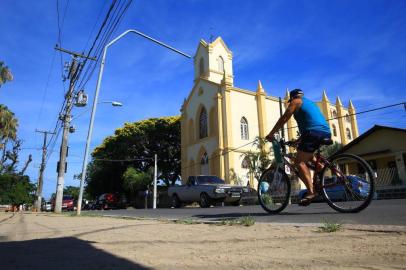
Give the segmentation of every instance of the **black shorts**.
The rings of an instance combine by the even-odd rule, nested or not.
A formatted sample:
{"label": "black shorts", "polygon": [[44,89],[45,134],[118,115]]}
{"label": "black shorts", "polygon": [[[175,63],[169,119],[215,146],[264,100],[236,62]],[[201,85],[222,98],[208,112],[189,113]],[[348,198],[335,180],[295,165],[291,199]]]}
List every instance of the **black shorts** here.
{"label": "black shorts", "polygon": [[319,149],[324,138],[331,138],[331,134],[329,133],[324,132],[320,131],[306,131],[300,138],[300,142],[297,149],[302,151],[305,152],[312,153]]}

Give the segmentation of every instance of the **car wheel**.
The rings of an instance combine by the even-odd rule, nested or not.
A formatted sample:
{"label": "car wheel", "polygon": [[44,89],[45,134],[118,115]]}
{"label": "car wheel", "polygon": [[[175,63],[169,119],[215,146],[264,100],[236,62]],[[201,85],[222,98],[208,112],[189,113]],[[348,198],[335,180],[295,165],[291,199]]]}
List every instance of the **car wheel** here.
{"label": "car wheel", "polygon": [[206,193],[202,193],[200,196],[200,199],[199,204],[201,208],[206,208],[210,207],[210,200],[207,194]]}
{"label": "car wheel", "polygon": [[172,197],[171,202],[171,206],[175,208],[179,208],[181,205],[181,203],[177,195],[175,194],[173,194]]}

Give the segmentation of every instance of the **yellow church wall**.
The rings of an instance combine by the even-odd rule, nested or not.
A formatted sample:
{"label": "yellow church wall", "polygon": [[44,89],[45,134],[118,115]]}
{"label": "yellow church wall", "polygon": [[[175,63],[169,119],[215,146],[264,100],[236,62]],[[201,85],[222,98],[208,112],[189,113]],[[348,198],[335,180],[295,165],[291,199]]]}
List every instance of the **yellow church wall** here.
{"label": "yellow church wall", "polygon": [[[200,169],[201,151],[203,146],[209,157],[211,157],[218,147],[217,129],[215,125],[217,122],[214,116],[217,104],[214,98],[217,94],[219,87],[214,84],[201,79],[195,87],[196,91],[194,91],[187,101],[187,106],[185,106],[186,114],[188,116],[187,123],[190,123],[186,129],[189,133],[192,132],[195,134],[188,134],[187,138],[189,138],[187,145],[182,145],[182,147],[186,147],[186,155],[189,160],[188,165],[189,169],[185,170],[186,174],[182,176],[184,181],[189,176],[191,172],[198,174],[200,173]],[[200,139],[199,136],[199,115],[203,106],[206,110],[207,114],[208,137]],[[216,161],[209,160],[209,168],[214,168],[210,163]],[[191,168],[191,160],[193,160],[195,164]],[[189,126],[193,123],[193,127]]]}
{"label": "yellow church wall", "polygon": [[[235,147],[239,147],[251,141],[253,141],[258,134],[258,128],[257,105],[255,95],[251,95],[235,91],[231,91],[230,95],[231,111],[231,120],[233,137],[232,146]],[[241,121],[242,117],[245,117],[248,123],[248,132],[249,138],[246,140],[241,138]],[[241,150],[248,150],[251,148],[249,146],[241,148]]]}
{"label": "yellow church wall", "polygon": [[[265,101],[265,112],[267,117],[266,121],[265,130],[265,134],[268,134],[273,126],[274,126],[280,117],[280,112],[279,101],[275,101],[277,100],[273,98],[266,98]],[[282,103],[282,114],[284,113],[285,109]],[[285,133],[286,135],[286,130]]]}

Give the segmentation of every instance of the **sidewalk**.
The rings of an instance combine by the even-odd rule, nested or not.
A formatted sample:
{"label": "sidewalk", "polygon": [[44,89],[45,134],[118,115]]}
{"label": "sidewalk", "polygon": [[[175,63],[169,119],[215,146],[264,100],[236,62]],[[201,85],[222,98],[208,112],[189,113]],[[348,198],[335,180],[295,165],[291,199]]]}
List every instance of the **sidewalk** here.
{"label": "sidewalk", "polygon": [[238,225],[222,225],[194,224],[186,221],[178,223],[165,221],[141,220],[100,217],[75,217],[66,215],[21,213],[13,215],[1,213],[0,219],[0,251],[1,269],[56,269],[60,270],[83,269],[293,269],[384,269],[393,268],[402,269],[406,263],[406,232],[359,230],[346,228],[330,233],[324,233],[314,226],[301,227],[289,225],[277,225],[258,223],[249,227]]}

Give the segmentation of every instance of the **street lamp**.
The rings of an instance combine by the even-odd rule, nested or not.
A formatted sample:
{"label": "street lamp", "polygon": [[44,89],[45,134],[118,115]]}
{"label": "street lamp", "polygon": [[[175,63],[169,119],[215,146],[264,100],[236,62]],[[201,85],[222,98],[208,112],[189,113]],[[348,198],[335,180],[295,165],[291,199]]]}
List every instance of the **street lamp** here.
{"label": "street lamp", "polygon": [[113,106],[116,107],[120,107],[124,105],[120,102],[116,101],[100,101],[102,102],[98,102],[98,104],[105,103],[109,103]]}
{"label": "street lamp", "polygon": [[[115,107],[120,107],[124,105],[121,102],[117,101],[101,101],[96,104],[103,104],[107,103],[110,104]],[[89,108],[82,112],[78,115],[72,118],[72,121],[80,117],[86,113],[91,109]]]}
{"label": "street lamp", "polygon": [[[93,103],[92,112],[88,132],[85,151],[83,163],[82,167],[82,171],[79,196],[77,204],[77,213],[79,216],[81,212],[82,200],[83,196],[84,182],[86,175],[87,166],[86,166],[89,153],[90,143],[92,135],[94,119],[97,105],[98,96],[100,88],[105,62],[106,53],[108,48],[113,44],[126,35],[130,33],[136,34],[149,40],[170,50],[190,59],[192,57],[166,44],[144,34],[138,31],[133,29],[129,29],[120,35],[109,43],[104,47],[103,55],[100,67],[96,89]],[[156,187],[156,176],[154,179],[154,187]],[[156,196],[156,188],[154,188],[154,199]]]}

